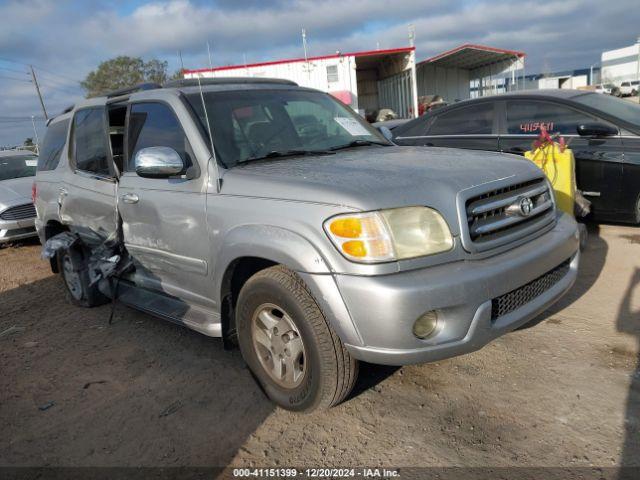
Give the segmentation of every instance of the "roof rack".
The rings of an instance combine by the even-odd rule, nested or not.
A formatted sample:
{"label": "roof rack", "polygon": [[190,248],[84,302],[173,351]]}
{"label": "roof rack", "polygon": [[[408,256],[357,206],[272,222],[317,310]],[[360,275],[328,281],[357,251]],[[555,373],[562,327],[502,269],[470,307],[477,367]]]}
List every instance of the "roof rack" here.
{"label": "roof rack", "polygon": [[76,104],[72,104],[65,108],[59,113],[55,115],[48,118],[45,122],[45,126],[47,126],[48,127],[50,123],[58,117],[65,114],[70,112],[74,109],[75,105]]}
{"label": "roof rack", "polygon": [[298,86],[298,83],[286,79],[270,78],[242,77],[220,77],[216,78],[194,78],[169,80],[162,85],[166,88],[172,88],[191,87],[201,85],[214,85],[237,84],[274,84]]}
{"label": "roof rack", "polygon": [[160,84],[152,82],[146,82],[148,83],[143,83],[130,87],[126,87],[106,93],[105,97],[110,98],[119,97],[140,91],[157,89],[164,88]]}

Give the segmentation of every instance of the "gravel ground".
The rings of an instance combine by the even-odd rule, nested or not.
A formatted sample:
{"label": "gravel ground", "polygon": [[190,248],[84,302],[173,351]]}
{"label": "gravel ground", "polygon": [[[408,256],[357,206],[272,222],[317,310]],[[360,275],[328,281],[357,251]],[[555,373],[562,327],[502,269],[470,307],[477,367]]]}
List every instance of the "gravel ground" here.
{"label": "gravel ground", "polygon": [[221,342],[118,305],[113,324],[108,326],[110,306],[82,310],[67,303],[61,281],[49,271],[47,263],[39,259],[40,246],[35,243],[0,249],[0,465],[5,466],[413,466],[640,466],[640,228],[618,226],[592,227],[577,284],[569,295],[533,328],[517,331],[472,354],[438,363],[399,368],[363,365],[356,389],[349,401],[327,412],[299,416],[274,408],[257,387],[237,351],[223,351]]}

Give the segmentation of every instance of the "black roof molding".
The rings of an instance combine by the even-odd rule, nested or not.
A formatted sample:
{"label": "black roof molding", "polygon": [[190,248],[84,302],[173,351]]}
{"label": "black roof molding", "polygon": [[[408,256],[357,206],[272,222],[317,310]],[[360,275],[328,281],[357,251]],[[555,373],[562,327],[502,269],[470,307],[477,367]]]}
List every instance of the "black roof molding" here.
{"label": "black roof molding", "polygon": [[199,78],[181,79],[169,80],[162,85],[166,88],[179,88],[196,86],[237,84],[273,84],[298,86],[298,84],[292,81],[283,79],[271,78],[243,77],[220,77],[216,78]]}

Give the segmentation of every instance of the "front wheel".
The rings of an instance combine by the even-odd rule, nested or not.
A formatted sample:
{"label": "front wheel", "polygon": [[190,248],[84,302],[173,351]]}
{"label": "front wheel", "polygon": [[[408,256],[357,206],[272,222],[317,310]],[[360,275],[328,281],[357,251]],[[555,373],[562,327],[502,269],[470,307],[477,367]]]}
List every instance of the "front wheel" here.
{"label": "front wheel", "polygon": [[236,317],[239,343],[243,358],[269,397],[278,405],[288,410],[309,412],[319,408],[327,408],[342,402],[350,392],[357,378],[358,364],[350,355],[327,321],[319,307],[302,281],[295,273],[283,266],[275,266],[259,272],[249,279],[240,292]]}

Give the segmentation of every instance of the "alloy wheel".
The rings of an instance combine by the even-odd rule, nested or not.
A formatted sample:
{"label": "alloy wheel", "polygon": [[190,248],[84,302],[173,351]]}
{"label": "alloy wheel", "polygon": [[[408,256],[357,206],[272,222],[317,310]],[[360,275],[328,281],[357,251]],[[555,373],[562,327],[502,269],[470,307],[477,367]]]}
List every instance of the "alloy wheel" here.
{"label": "alloy wheel", "polygon": [[281,308],[273,304],[262,304],[255,310],[251,324],[251,337],[253,346],[261,365],[274,382],[287,389],[293,389],[301,384],[305,376],[306,368],[304,344],[299,331],[291,317]]}

